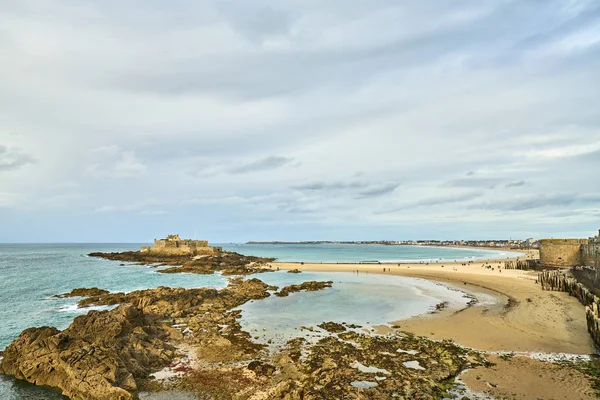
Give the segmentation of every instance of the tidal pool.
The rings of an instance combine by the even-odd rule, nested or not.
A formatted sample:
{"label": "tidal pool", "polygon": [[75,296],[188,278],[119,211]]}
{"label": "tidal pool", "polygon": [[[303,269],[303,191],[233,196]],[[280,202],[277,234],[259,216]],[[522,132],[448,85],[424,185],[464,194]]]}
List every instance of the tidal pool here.
{"label": "tidal pool", "polygon": [[[284,271],[262,274],[259,278],[269,284],[281,287],[308,281],[333,281],[333,287],[315,292],[303,292],[293,293],[286,297],[272,296],[266,299],[249,302],[238,308],[242,310],[241,327],[262,343],[269,343],[276,347],[299,335],[315,340],[326,335],[317,325],[329,321],[359,325],[364,329],[370,330],[372,326],[384,324],[432,312],[438,303],[447,302],[450,307],[461,308],[466,306],[470,299],[466,297],[464,292],[438,283],[422,279],[388,275],[345,272],[304,272],[300,274],[290,274]],[[300,327],[313,327],[312,332]]]}

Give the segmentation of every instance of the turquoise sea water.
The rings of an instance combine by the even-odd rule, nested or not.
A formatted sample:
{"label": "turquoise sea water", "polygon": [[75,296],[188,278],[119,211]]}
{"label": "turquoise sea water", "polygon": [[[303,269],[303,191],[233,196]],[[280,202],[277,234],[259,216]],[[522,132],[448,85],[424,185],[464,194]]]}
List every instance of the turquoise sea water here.
{"label": "turquoise sea water", "polygon": [[[274,296],[258,301],[249,302],[238,308],[243,311],[241,322],[242,328],[255,336],[259,336],[258,342],[271,344],[275,348],[298,336],[301,326],[317,328],[318,324],[329,321],[359,325],[366,330],[375,325],[390,324],[395,321],[416,316],[435,309],[436,304],[446,301],[455,306],[465,307],[469,300],[464,293],[432,281],[383,274],[344,272],[319,272],[307,271],[300,273],[301,277],[283,270],[272,273],[264,274],[259,278],[270,285],[284,286],[297,283],[299,278],[303,281],[333,281],[333,288],[312,293],[298,293],[281,298]],[[308,335],[307,339],[316,339],[323,336],[327,332],[317,329]]]}
{"label": "turquoise sea water", "polygon": [[495,250],[482,250],[478,249],[423,246],[386,245],[321,244],[314,245],[300,244],[218,244],[226,250],[266,257],[273,257],[282,262],[291,261],[300,262],[347,263],[353,263],[365,261],[377,261],[390,263],[409,262],[429,262],[442,260],[463,261],[495,258],[500,259],[515,257],[515,253]]}
{"label": "turquoise sea water", "polygon": [[[53,295],[70,291],[74,288],[95,286],[113,291],[129,291],[161,286],[180,287],[224,287],[227,280],[219,275],[159,274],[153,268],[128,264],[122,267],[119,262],[86,257],[88,253],[97,251],[108,252],[140,249],[141,244],[0,244],[0,350],[4,348],[26,328],[47,325],[65,329],[75,317],[87,311],[76,309],[76,299],[56,299]],[[382,323],[427,311],[441,299],[450,298],[460,302],[458,294],[428,282],[395,277],[359,276],[341,273],[304,273],[296,275],[279,272],[259,276],[269,283],[282,286],[307,280],[334,280],[334,289],[321,292],[294,294],[285,299],[269,298],[263,303],[255,302],[244,308],[243,325],[249,329],[268,326],[270,331],[290,332],[299,324],[305,325],[330,320],[361,324]],[[505,258],[505,253],[489,253],[477,250],[424,247],[413,248],[408,246],[300,245],[289,246],[277,245],[222,245],[226,248],[243,254],[276,257],[283,261],[348,262],[375,260],[394,262],[401,260],[413,260]],[[63,397],[55,392],[0,375],[0,399],[58,399]]]}

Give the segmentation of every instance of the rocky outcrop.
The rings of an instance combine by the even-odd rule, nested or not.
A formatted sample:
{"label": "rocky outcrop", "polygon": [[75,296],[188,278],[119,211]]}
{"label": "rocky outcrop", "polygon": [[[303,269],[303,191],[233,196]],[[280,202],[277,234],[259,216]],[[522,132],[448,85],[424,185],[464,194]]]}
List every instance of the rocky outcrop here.
{"label": "rocky outcrop", "polygon": [[448,341],[437,342],[396,331],[388,336],[373,336],[351,332],[342,333],[324,338],[313,344],[302,338],[293,339],[271,357],[263,356],[247,364],[233,363],[222,363],[199,367],[172,385],[172,389],[182,389],[194,392],[202,399],[304,399],[308,400],[327,399],[437,399],[453,397],[446,392],[453,386],[454,379],[463,369],[480,365],[486,362],[480,354],[463,349]]}
{"label": "rocky outcrop", "polygon": [[71,291],[71,292],[59,295],[53,296],[59,298],[82,297],[95,296],[100,296],[105,295],[109,293],[109,291],[95,287],[91,288],[78,288]]}
{"label": "rocky outcrop", "polygon": [[[312,349],[304,365],[308,379],[297,392],[305,398],[350,398],[352,392],[356,393],[357,382],[370,382],[368,391],[368,398],[442,398],[444,394],[444,384],[453,379],[467,364],[465,357],[467,352],[449,342],[435,343],[411,336],[384,337],[363,335],[353,332],[342,334],[338,338],[331,336],[321,340]],[[418,354],[400,353],[399,349],[404,351],[413,350]],[[359,343],[358,347],[352,343]]]}
{"label": "rocky outcrop", "polygon": [[333,281],[308,281],[301,284],[292,285],[284,287],[279,291],[275,293],[276,296],[281,297],[286,297],[291,293],[303,291],[316,291],[332,287]]}
{"label": "rocky outcrop", "polygon": [[346,331],[346,327],[342,324],[333,322],[329,321],[331,322],[325,322],[321,324],[317,325],[318,327],[327,331],[327,332],[334,333],[339,333],[344,332]]}
{"label": "rocky outcrop", "polygon": [[[314,346],[301,339],[295,339],[289,342],[276,366],[282,374],[293,369],[298,372],[290,379],[281,381],[268,396],[273,399],[422,399],[438,399],[450,397],[446,391],[452,387],[454,379],[464,368],[484,361],[481,356],[458,347],[449,341],[437,342],[414,336],[399,333],[388,336],[372,336],[350,332],[346,332],[319,340]],[[304,353],[308,354],[305,359],[300,355]],[[474,363],[468,362],[469,357]]]}
{"label": "rocky outcrop", "polygon": [[250,256],[246,256],[233,252],[220,251],[214,254],[197,256],[187,255],[154,253],[150,252],[129,251],[120,253],[90,253],[88,256],[139,264],[159,266],[171,266],[173,267],[158,270],[159,273],[186,273],[209,274],[216,272],[220,272],[224,275],[247,275],[257,273],[273,271],[269,263],[275,259]]}
{"label": "rocky outcrop", "polygon": [[27,329],[5,350],[0,372],[37,384],[57,387],[72,399],[134,399],[140,385],[144,385],[149,375],[169,365],[176,355],[174,344],[185,343],[198,346],[198,354],[208,361],[239,360],[252,359],[264,346],[253,343],[248,333],[242,331],[238,322],[240,311],[230,310],[248,301],[269,297],[269,291],[278,289],[255,279],[232,279],[227,289],[219,290],[207,288],[187,289],[162,287],[128,293],[109,293],[94,289],[78,289],[70,293],[100,293],[79,301],[81,306],[125,303],[110,311],[91,311],[86,315],[77,317],[67,329],[62,331],[49,327]]}
{"label": "rocky outcrop", "polygon": [[68,329],[62,331],[49,327],[31,328],[26,330],[5,350],[0,372],[40,385],[54,386],[61,389],[63,393],[73,399],[125,400],[134,398],[137,388],[136,380],[144,378],[151,372],[162,368],[170,362],[174,356],[174,348],[166,342],[166,332],[159,327],[149,324],[144,313],[133,305],[123,305],[111,311],[92,311],[87,315],[77,317]]}
{"label": "rocky outcrop", "polygon": [[287,271],[288,273],[292,273],[297,274],[302,272],[301,270],[297,269],[292,269]]}

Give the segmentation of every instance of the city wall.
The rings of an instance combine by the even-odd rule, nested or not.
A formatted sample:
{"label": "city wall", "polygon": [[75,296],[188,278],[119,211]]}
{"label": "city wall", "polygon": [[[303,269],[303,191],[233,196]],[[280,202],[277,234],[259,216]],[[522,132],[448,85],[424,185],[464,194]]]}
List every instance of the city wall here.
{"label": "city wall", "polygon": [[581,246],[581,265],[586,266],[591,266],[596,268],[600,268],[600,243],[589,243]]}
{"label": "city wall", "polygon": [[587,245],[589,241],[586,239],[543,239],[539,241],[540,263],[544,266],[562,268],[582,265],[582,246]]}

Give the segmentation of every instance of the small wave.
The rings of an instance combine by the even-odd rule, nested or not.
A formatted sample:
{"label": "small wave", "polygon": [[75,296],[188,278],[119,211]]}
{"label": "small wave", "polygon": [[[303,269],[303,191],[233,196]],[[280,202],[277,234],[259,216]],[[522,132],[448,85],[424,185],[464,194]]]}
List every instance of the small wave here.
{"label": "small wave", "polygon": [[118,306],[117,305],[101,306],[96,306],[81,308],[76,304],[69,304],[71,305],[66,305],[59,308],[58,311],[59,312],[84,313],[86,313],[93,310],[96,311],[101,311],[110,310]]}
{"label": "small wave", "polygon": [[63,306],[58,309],[59,312],[71,312],[80,310],[77,304],[73,304],[69,305]]}

